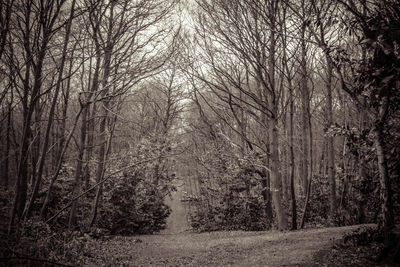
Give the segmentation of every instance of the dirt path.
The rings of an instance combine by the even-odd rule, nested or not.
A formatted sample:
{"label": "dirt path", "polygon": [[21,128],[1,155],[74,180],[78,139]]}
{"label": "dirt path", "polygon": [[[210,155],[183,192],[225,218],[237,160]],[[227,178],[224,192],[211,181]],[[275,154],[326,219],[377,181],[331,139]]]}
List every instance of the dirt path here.
{"label": "dirt path", "polygon": [[90,248],[90,253],[93,258],[89,258],[88,265],[101,266],[313,266],[313,257],[316,252],[329,248],[333,241],[341,238],[343,234],[348,233],[360,227],[360,226],[347,227],[315,229],[284,232],[271,231],[267,232],[217,232],[197,234],[193,233],[168,234],[132,237],[116,237],[109,240],[98,241],[95,247]]}

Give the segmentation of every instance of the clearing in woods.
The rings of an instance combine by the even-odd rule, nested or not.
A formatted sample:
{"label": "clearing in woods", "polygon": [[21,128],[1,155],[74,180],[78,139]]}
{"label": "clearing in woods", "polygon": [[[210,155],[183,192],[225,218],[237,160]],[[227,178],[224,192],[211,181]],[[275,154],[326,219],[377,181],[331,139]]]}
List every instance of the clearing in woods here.
{"label": "clearing in woods", "polygon": [[272,231],[259,232],[225,231],[198,234],[194,233],[163,234],[129,237],[115,237],[111,239],[96,242],[96,246],[91,248],[91,256],[88,260],[90,266],[101,265],[112,266],[116,265],[125,266],[311,266],[315,265],[315,254],[325,249],[329,249],[333,242],[361,226],[331,228],[311,229],[286,232]]}
{"label": "clearing in woods", "polygon": [[172,212],[167,221],[168,228],[160,234],[129,237],[115,237],[108,240],[97,240],[90,249],[90,256],[87,258],[89,265],[110,266],[118,265],[133,266],[313,266],[315,261],[315,254],[325,249],[329,249],[334,240],[340,239],[345,233],[349,233],[361,226],[313,229],[283,232],[275,231],[250,232],[238,231],[222,231],[198,234],[187,231],[186,212],[184,205],[180,200],[183,194],[182,187],[177,184],[177,191],[172,193],[171,197],[167,199],[167,204],[172,208]]}

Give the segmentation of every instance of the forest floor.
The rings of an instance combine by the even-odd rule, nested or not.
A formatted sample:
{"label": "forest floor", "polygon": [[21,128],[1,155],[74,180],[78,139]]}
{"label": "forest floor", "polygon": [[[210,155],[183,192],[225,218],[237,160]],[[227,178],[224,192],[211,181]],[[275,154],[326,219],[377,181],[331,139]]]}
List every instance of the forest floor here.
{"label": "forest floor", "polygon": [[[92,242],[87,249],[85,262],[91,266],[204,266],[337,266],[331,256],[332,245],[347,234],[361,227],[359,226],[349,226],[347,227],[339,227],[301,230],[284,232],[274,231],[259,232],[225,231],[205,233],[193,233],[187,232],[175,234],[163,234],[126,237],[118,236]],[[365,261],[362,265],[352,264],[352,266],[365,266]]]}

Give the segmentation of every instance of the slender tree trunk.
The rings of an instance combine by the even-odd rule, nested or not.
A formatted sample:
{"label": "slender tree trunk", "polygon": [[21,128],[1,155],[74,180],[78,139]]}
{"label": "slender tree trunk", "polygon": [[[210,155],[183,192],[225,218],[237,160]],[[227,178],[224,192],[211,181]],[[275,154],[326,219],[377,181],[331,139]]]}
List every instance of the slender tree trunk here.
{"label": "slender tree trunk", "polygon": [[[31,164],[30,179],[30,185],[34,185],[36,181],[37,171],[37,164],[39,163],[40,157],[40,150],[42,134],[41,128],[42,112],[41,103],[40,99],[38,99],[35,105],[34,112],[34,130],[32,133],[32,146],[31,144],[32,149],[30,154],[31,158]],[[40,92],[37,93],[40,94]]]}
{"label": "slender tree trunk", "polygon": [[9,161],[10,155],[11,141],[10,134],[11,136],[12,124],[11,126],[12,120],[12,108],[13,98],[13,94],[11,91],[11,98],[8,102],[7,122],[6,137],[6,142],[4,155],[4,159],[2,171],[1,175],[2,177],[2,184],[6,190],[8,189],[9,185]]}
{"label": "slender tree trunk", "polygon": [[305,33],[306,27],[305,22],[301,28],[301,60],[300,64],[301,66],[301,92],[302,100],[301,104],[302,108],[302,130],[301,134],[302,142],[302,171],[301,175],[303,192],[307,194],[308,181],[309,177],[309,145],[310,141],[308,139],[309,135],[308,135],[309,109],[309,95],[307,70],[306,53],[307,51],[305,39]]}
{"label": "slender tree trunk", "polygon": [[[335,168],[334,145],[334,140],[333,136],[328,136],[327,141],[328,147],[327,145],[328,163],[328,174],[330,185],[330,196],[329,200],[330,210],[330,216],[333,216],[335,213],[337,208],[336,197],[336,185]],[[331,127],[334,123],[333,118],[332,92],[333,90],[332,86],[333,70],[333,64],[332,60],[327,53],[326,58],[327,67],[326,65],[327,76],[326,79],[327,79],[326,83],[327,97],[327,107],[326,105],[327,113],[327,128]]]}
{"label": "slender tree trunk", "polygon": [[[367,201],[366,198],[365,194],[362,192],[360,195],[360,199],[358,202],[358,209],[357,222],[360,224],[365,223],[365,205]],[[367,117],[366,110],[366,100],[364,97],[362,100],[362,104],[360,108],[360,129],[363,133],[366,128],[366,121]],[[366,178],[366,163],[365,158],[363,155],[359,155],[357,159],[359,168],[358,169],[358,176],[361,181]]]}
{"label": "slender tree trunk", "polygon": [[[268,222],[267,221],[268,224],[272,223],[273,219],[273,212],[271,194],[271,190],[270,179],[271,175],[269,171],[265,170],[263,170],[264,175],[263,176],[261,181],[262,187],[262,194],[265,205],[265,212]],[[265,141],[265,146],[266,153],[265,162],[265,166],[270,166],[270,145],[269,143],[270,135],[268,131],[264,132],[261,132],[261,135],[264,135]],[[263,115],[264,125],[264,129],[269,129],[270,122],[266,115]]]}
{"label": "slender tree trunk", "polygon": [[270,128],[271,141],[270,146],[271,144],[271,176],[270,185],[272,194],[272,198],[277,218],[277,225],[280,230],[285,230],[287,227],[287,217],[282,205],[282,190],[280,180],[281,182],[281,175],[279,167],[280,166],[278,142],[279,142],[278,135],[278,122],[276,118],[271,120],[272,124]]}
{"label": "slender tree trunk", "polygon": [[[111,140],[107,140],[106,128],[108,119],[108,101],[106,101],[102,104],[104,105],[103,110],[103,115],[101,119],[99,132],[100,130],[99,138],[100,142],[100,146],[97,160],[98,164],[96,174],[96,181],[99,182],[103,179],[105,171],[108,152],[108,148]],[[97,217],[98,211],[102,196],[102,189],[103,191],[102,184],[97,188],[95,199],[93,204],[91,217],[89,226],[92,227],[95,222]]]}
{"label": "slender tree trunk", "polygon": [[[73,193],[74,197],[78,196],[81,192],[82,184],[82,170],[84,155],[86,140],[86,135],[87,119],[88,107],[86,106],[83,111],[82,116],[82,121],[80,133],[80,142],[77,160],[77,164],[75,172],[75,176]],[[73,228],[76,224],[77,208],[78,203],[78,199],[76,199],[73,203],[71,209],[69,220],[69,228]]]}
{"label": "slender tree trunk", "polygon": [[[100,132],[99,136],[99,140],[100,146],[97,158],[98,163],[96,173],[96,180],[97,182],[101,181],[104,175],[105,170],[106,156],[106,148],[107,144],[106,133],[106,127],[108,116],[107,105],[103,108],[104,113],[101,119],[99,131]],[[101,184],[97,189],[95,198],[92,209],[91,217],[90,221],[89,226],[92,227],[97,217],[97,214],[103,189]],[[104,102],[103,105],[106,105]]]}
{"label": "slender tree trunk", "polygon": [[279,147],[278,129],[277,108],[276,103],[273,99],[270,102],[272,109],[273,117],[270,119],[268,128],[269,132],[270,161],[271,170],[270,173],[270,188],[272,200],[277,218],[277,224],[279,229],[283,230],[287,229],[287,217],[282,204],[282,187],[281,180],[282,178],[280,170]]}
{"label": "slender tree trunk", "polygon": [[295,186],[294,179],[295,164],[294,157],[294,127],[293,123],[294,113],[294,108],[293,89],[291,85],[292,84],[289,84],[290,96],[289,95],[290,109],[290,162],[290,193],[291,197],[292,219],[292,230],[298,229],[297,228],[297,208],[295,191],[294,184]]}
{"label": "slender tree trunk", "polygon": [[349,176],[347,172],[346,153],[346,144],[347,140],[345,136],[343,143],[342,162],[342,171],[343,179],[341,195],[340,196],[339,207],[343,209],[346,209],[346,196],[348,191],[349,183]]}
{"label": "slender tree trunk", "polygon": [[262,187],[262,194],[263,200],[265,204],[265,212],[266,216],[269,221],[267,222],[269,225],[272,220],[273,215],[272,210],[271,196],[270,189],[270,181],[268,172],[264,171],[264,176],[263,176],[261,181]]}
{"label": "slender tree trunk", "polygon": [[307,186],[305,204],[304,203],[304,208],[301,220],[300,229],[304,228],[305,220],[309,204],[311,193],[312,182],[314,170],[313,153],[314,155],[313,148],[313,135],[311,117],[311,113],[309,105],[309,101],[308,104],[308,124],[310,145],[309,148],[310,161],[309,163],[310,168],[310,172]]}
{"label": "slender tree trunk", "polygon": [[[2,18],[0,18],[1,19],[2,29],[0,32],[0,59],[1,61],[3,55],[6,42],[10,27],[10,20],[12,12],[13,0],[7,0],[0,3],[0,14],[5,16]],[[3,8],[5,8],[4,13],[3,12]]]}
{"label": "slender tree trunk", "polygon": [[[287,141],[283,142],[282,143],[282,153],[281,151],[282,159],[282,174],[281,172],[282,178],[282,198],[283,202],[287,202],[289,199],[289,197],[287,193],[290,191],[290,181],[288,184],[289,171],[287,171],[291,168],[289,166],[288,149]],[[283,127],[284,137],[282,137],[286,140],[288,140],[288,135],[287,116],[286,112],[282,115],[283,119],[283,123],[282,121]],[[284,106],[284,104],[281,105]]]}
{"label": "slender tree trunk", "polygon": [[56,158],[59,158],[62,148],[65,142],[66,126],[70,96],[71,82],[73,63],[74,65],[74,53],[76,46],[77,43],[75,43],[74,47],[71,53],[71,56],[69,64],[68,76],[66,84],[66,88],[61,91],[63,91],[64,99],[62,109],[62,114],[60,130],[58,137],[59,143],[58,147],[59,147],[56,154]]}
{"label": "slender tree trunk", "polygon": [[[349,184],[349,176],[347,172],[348,167],[347,148],[346,150],[347,144],[347,136],[343,136],[342,150],[341,154],[342,154],[340,163],[341,165],[342,175],[343,179],[342,184],[342,188],[340,196],[339,204],[339,208],[344,209],[346,209],[346,198],[348,190]],[[338,90],[338,94],[340,101],[341,108],[343,111],[342,119],[343,119],[342,123],[346,129],[348,127],[347,114],[347,101],[344,95],[342,95],[340,90]],[[343,88],[342,91],[344,91]]]}
{"label": "slender tree trunk", "polygon": [[321,153],[321,156],[320,156],[318,168],[319,168],[318,172],[318,176],[321,177],[326,177],[326,167],[325,169],[326,161],[326,150],[327,144],[326,137],[323,138]]}
{"label": "slender tree trunk", "polygon": [[17,223],[22,215],[22,214],[25,207],[27,195],[28,170],[29,142],[29,137],[31,133],[30,126],[31,122],[31,118],[33,111],[32,104],[28,110],[27,115],[24,120],[24,127],[20,149],[19,153],[20,157],[18,164],[17,179],[15,185],[15,195],[12,209],[10,219],[8,233],[10,234],[12,230],[14,224],[14,220],[17,219]]}
{"label": "slender tree trunk", "polygon": [[[366,128],[367,122],[367,101],[366,96],[363,96],[361,100],[361,105],[359,108],[360,123],[359,127],[361,132],[364,132]],[[361,198],[358,202],[358,210],[357,221],[360,225],[361,224],[365,223],[365,205],[367,201],[366,200],[366,194],[362,193]],[[358,173],[358,177],[360,180],[365,179],[366,175],[366,164],[365,157],[361,154],[359,154],[357,160],[359,164]],[[362,49],[362,62],[366,62],[367,51],[365,46],[363,46]],[[367,6],[364,6],[363,11],[363,15],[365,16],[367,12],[366,7]]]}
{"label": "slender tree trunk", "polygon": [[378,117],[375,122],[374,129],[374,143],[378,160],[378,166],[380,181],[380,189],[381,211],[381,215],[379,223],[384,232],[385,241],[385,245],[389,247],[390,239],[390,235],[392,228],[394,224],[393,216],[392,199],[391,184],[389,175],[387,159],[387,154],[385,150],[385,139],[383,129],[388,107],[388,96],[385,96],[382,101],[380,109],[378,113]]}
{"label": "slender tree trunk", "polygon": [[[86,162],[84,170],[84,187],[89,189],[90,175],[90,162],[93,154],[94,142],[95,123],[96,105],[96,101],[88,107],[87,134],[87,145]],[[96,46],[96,62],[91,89],[90,92],[91,98],[99,87],[99,83],[101,60],[101,54],[100,47]]]}

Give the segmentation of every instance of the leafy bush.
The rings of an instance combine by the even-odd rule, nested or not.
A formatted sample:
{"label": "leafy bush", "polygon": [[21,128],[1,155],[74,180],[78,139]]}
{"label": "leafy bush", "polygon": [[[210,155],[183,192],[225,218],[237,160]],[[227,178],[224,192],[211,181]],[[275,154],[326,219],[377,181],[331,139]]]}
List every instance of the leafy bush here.
{"label": "leafy bush", "polygon": [[[124,235],[140,233],[152,233],[161,230],[165,228],[165,222],[170,213],[170,208],[163,203],[163,199],[156,195],[155,191],[140,187],[136,187],[130,183],[124,183],[116,186],[111,195],[109,215],[111,220],[111,234],[124,234]],[[135,179],[135,177],[131,177],[131,179]],[[142,190],[142,192],[137,192]]]}
{"label": "leafy bush", "polygon": [[261,193],[263,189],[260,176],[263,174],[261,170],[253,165],[262,165],[259,155],[255,153],[250,153],[244,157],[238,157],[230,151],[221,146],[217,146],[209,149],[204,157],[200,158],[201,165],[207,166],[207,170],[213,173],[205,173],[199,172],[197,179],[200,184],[200,189],[203,194],[199,197],[193,196],[186,194],[184,198],[192,207],[190,215],[191,226],[195,229],[199,231],[232,230],[247,230],[249,231],[269,229],[271,218],[267,218],[266,211],[266,207]]}
{"label": "leafy bush", "polygon": [[[168,147],[167,143],[155,140],[143,139],[141,143],[133,150],[125,153],[123,157],[115,157],[116,159],[110,167],[110,171],[123,169],[126,170],[115,175],[105,183],[104,192],[103,206],[98,226],[108,229],[113,234],[129,235],[134,234],[150,234],[161,230],[166,227],[166,220],[171,211],[169,207],[164,204],[164,197],[171,191],[176,189],[172,186],[172,181],[175,177],[173,173],[168,173],[167,160],[160,155],[167,153]],[[150,158],[148,163],[135,165],[129,168],[132,163],[142,161]]]}
{"label": "leafy bush", "polygon": [[36,217],[33,217],[20,225],[19,232],[13,235],[8,237],[5,255],[3,255],[4,259],[8,260],[7,263],[12,266],[17,265],[34,264],[34,266],[54,266],[54,263],[79,265],[83,263],[86,243],[90,238],[88,236],[78,232],[72,232],[68,230],[57,229],[53,229],[47,224]]}
{"label": "leafy bush", "polygon": [[[311,223],[315,225],[323,225],[327,224],[327,222],[329,211],[329,185],[327,177],[321,177],[315,176],[313,179],[312,191],[311,191],[308,209],[307,211],[306,218],[305,217],[307,223]],[[298,205],[304,204],[299,201]]]}
{"label": "leafy bush", "polygon": [[351,245],[356,246],[361,246],[368,245],[372,242],[380,242],[380,244],[383,240],[383,236],[382,233],[375,228],[371,227],[364,227],[356,230],[351,233],[345,235],[342,240],[342,244],[344,245],[351,246]]}

